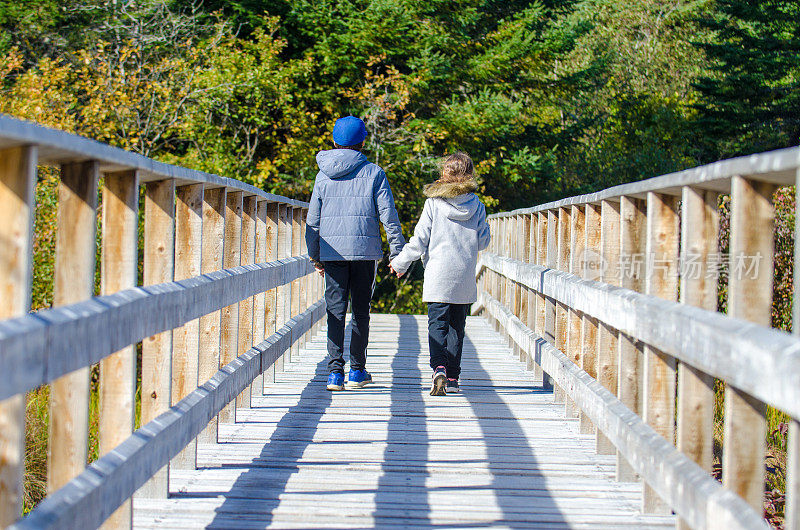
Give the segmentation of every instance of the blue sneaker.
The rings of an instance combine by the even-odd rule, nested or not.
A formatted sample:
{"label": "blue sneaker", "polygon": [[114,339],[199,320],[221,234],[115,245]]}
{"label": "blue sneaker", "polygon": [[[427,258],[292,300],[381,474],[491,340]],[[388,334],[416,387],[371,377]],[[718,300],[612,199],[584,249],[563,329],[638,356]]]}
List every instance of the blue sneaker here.
{"label": "blue sneaker", "polygon": [[351,369],[348,376],[348,380],[346,384],[347,388],[362,388],[368,384],[373,383],[372,378],[370,373],[365,370],[353,370]]}
{"label": "blue sneaker", "polygon": [[344,390],[344,377],[343,373],[335,372],[331,372],[328,378],[327,385],[327,390],[332,391],[340,391]]}

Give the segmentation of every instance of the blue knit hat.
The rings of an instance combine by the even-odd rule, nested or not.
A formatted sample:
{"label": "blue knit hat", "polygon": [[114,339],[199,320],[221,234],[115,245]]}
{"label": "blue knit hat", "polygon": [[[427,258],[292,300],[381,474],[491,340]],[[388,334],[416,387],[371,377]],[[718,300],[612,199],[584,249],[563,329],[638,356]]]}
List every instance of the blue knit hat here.
{"label": "blue knit hat", "polygon": [[356,116],[346,116],[336,120],[332,134],[333,140],[337,145],[345,147],[357,145],[363,142],[367,135],[367,133],[364,122]]}

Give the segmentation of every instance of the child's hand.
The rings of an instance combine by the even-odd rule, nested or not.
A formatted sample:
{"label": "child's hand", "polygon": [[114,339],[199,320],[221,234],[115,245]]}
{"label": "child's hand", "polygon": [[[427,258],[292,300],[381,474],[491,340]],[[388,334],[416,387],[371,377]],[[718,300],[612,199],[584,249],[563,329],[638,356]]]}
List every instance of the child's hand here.
{"label": "child's hand", "polygon": [[394,274],[399,278],[403,276],[404,273],[400,273],[394,269],[390,263],[389,265],[390,271]]}
{"label": "child's hand", "polygon": [[325,273],[324,272],[324,265],[320,262],[314,261],[312,260],[315,268],[317,272],[320,276],[324,277]]}

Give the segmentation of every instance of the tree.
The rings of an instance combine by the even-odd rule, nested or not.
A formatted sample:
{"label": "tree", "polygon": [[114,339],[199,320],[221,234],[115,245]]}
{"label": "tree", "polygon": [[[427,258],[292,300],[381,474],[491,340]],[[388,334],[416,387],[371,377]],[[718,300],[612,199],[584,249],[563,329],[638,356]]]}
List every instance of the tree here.
{"label": "tree", "polygon": [[797,145],[800,141],[800,0],[770,0],[758,2],[749,2],[742,0],[717,0],[717,10],[712,16],[702,19],[702,24],[714,32],[715,37],[712,41],[699,44],[711,60],[711,71],[696,83],[696,87],[702,94],[702,101],[697,105],[703,116],[699,124],[709,137],[712,157],[723,158]]}

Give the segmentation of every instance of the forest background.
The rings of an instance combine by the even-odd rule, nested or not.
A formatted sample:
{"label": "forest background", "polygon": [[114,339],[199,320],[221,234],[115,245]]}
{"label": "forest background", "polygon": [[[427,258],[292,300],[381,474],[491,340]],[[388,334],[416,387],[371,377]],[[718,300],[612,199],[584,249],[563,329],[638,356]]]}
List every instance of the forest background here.
{"label": "forest background", "polygon": [[[364,152],[387,171],[405,233],[410,236],[424,200],[422,186],[436,178],[438,158],[459,149],[472,155],[481,184],[479,193],[490,211],[509,210],[740,155],[797,145],[800,141],[800,0],[534,0],[0,0],[0,112],[80,134],[163,161],[240,179],[274,193],[308,200],[316,172],[315,153],[331,147],[330,134],[335,118],[352,113],[365,119],[369,133]],[[42,170],[38,182],[33,310],[51,306],[57,174]],[[795,201],[793,188],[777,191],[776,272],[773,325],[788,330],[791,325],[792,260]],[[421,313],[421,266],[400,281],[389,275],[385,262],[380,265],[374,310]],[[772,480],[773,524],[779,523],[782,487],[779,460]],[[28,509],[39,497],[37,477],[45,463],[29,462]],[[782,416],[771,419],[770,446],[779,455],[785,439]],[[29,433],[30,445],[46,438],[46,432]],[[726,239],[726,200],[723,196],[723,252]],[[720,290],[720,310],[725,308],[725,289]],[[45,458],[33,447],[28,458]]]}

